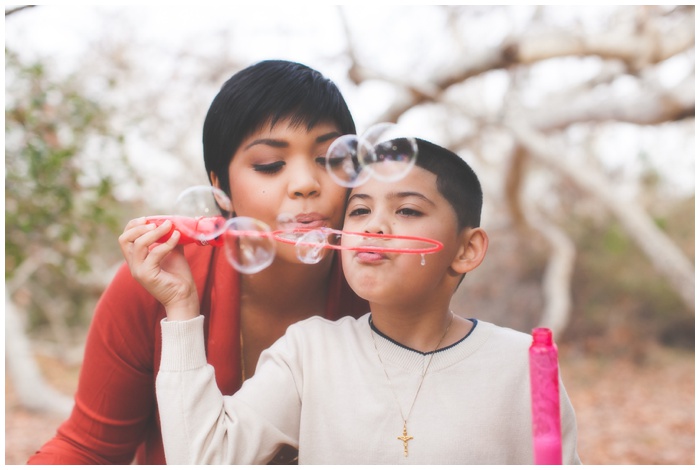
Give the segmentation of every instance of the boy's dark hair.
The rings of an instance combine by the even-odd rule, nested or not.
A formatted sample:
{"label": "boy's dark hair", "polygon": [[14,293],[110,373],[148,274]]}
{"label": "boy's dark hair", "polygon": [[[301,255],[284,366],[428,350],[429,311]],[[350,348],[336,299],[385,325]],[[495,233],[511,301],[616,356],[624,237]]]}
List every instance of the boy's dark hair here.
{"label": "boy's dark hair", "polygon": [[416,139],[418,146],[417,166],[423,168],[437,176],[437,187],[439,191],[448,201],[452,206],[458,218],[459,229],[479,227],[483,198],[481,186],[477,176],[471,167],[461,157],[446,149],[430,142],[420,139]]}
{"label": "boy's dark hair", "polygon": [[208,175],[215,172],[224,191],[229,192],[228,168],[233,156],[243,140],[266,125],[273,125],[280,120],[291,118],[293,125],[305,125],[308,130],[320,123],[329,122],[338,126],[341,134],[355,134],[355,125],[347,104],[336,85],[317,71],[300,63],[278,60],[267,60],[252,65],[238,72],[226,81],[213,101],[205,118],[203,130],[203,148],[205,167]]}

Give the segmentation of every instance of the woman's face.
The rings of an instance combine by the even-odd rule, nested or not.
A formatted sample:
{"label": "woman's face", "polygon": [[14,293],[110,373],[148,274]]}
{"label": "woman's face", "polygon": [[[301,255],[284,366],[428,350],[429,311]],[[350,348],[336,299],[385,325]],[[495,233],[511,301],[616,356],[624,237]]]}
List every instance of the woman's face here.
{"label": "woman's face", "polygon": [[[236,152],[229,166],[230,195],[235,215],[251,217],[263,221],[274,230],[278,228],[278,217],[283,216],[291,217],[293,224],[307,228],[329,227],[340,228],[343,220],[346,189],[333,181],[325,169],[325,156],[330,144],[342,134],[334,124],[318,124],[308,132],[306,125],[292,126],[289,120],[279,121],[273,128],[266,127],[245,139]],[[219,181],[214,176],[213,183],[218,187]]]}

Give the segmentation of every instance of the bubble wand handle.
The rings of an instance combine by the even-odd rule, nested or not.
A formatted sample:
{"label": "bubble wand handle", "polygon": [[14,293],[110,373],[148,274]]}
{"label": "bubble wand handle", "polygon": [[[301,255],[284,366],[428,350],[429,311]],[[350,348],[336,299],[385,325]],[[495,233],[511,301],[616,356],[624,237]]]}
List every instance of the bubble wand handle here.
{"label": "bubble wand handle", "polygon": [[534,328],[532,332],[533,341],[529,349],[529,356],[532,410],[534,465],[562,465],[562,447],[560,407],[558,354],[557,347],[552,338],[552,331],[546,328]]}
{"label": "bubble wand handle", "polygon": [[157,243],[163,243],[167,241],[175,230],[179,231],[181,235],[178,244],[180,245],[193,244],[204,246],[224,246],[224,241],[222,236],[211,237],[199,236],[195,234],[204,234],[211,233],[224,225],[227,219],[221,216],[207,217],[198,217],[196,218],[183,216],[165,215],[160,216],[150,216],[146,218],[147,223],[153,223],[159,226],[167,220],[172,221],[172,228],[166,235],[157,240]]}

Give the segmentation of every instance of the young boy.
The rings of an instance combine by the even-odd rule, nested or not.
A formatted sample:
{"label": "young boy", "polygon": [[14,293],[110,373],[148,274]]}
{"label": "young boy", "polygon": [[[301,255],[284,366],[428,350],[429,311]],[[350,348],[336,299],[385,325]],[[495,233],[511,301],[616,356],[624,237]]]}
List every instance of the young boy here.
{"label": "young boy", "polygon": [[[528,360],[529,335],[450,312],[450,298],[465,274],[477,268],[485,256],[489,239],[480,225],[482,194],[477,177],[460,156],[433,144],[419,139],[417,164],[404,179],[393,183],[371,180],[351,191],[346,209],[344,231],[415,236],[439,240],[445,248],[422,259],[420,255],[342,250],[343,271],[351,287],[370,303],[371,312],[358,319],[346,318],[333,322],[316,317],[292,325],[284,336],[262,355],[254,376],[233,396],[223,396],[216,385],[213,368],[206,363],[200,312],[165,305],[168,318],[162,322],[163,343],[162,358],[156,385],[167,463],[266,463],[282,444],[297,447],[301,464],[533,464],[532,432]],[[563,463],[580,463],[576,448],[576,427],[573,409],[562,386]],[[174,247],[174,239],[151,252],[153,267]],[[157,291],[157,275],[145,283],[148,290]],[[344,237],[343,244],[351,244],[361,237]],[[162,236],[156,228],[151,237]]]}

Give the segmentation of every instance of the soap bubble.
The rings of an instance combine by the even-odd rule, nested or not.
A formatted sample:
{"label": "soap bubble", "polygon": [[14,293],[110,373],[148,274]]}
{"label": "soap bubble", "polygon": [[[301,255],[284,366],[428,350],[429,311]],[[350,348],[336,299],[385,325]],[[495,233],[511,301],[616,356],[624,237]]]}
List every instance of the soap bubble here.
{"label": "soap bubble", "polygon": [[326,156],[326,168],[333,180],[338,184],[345,187],[355,187],[367,181],[370,176],[369,172],[364,170],[364,166],[360,161],[359,154],[363,154],[372,153],[373,151],[364,140],[360,139],[355,135],[343,135],[335,140],[328,149]]}
{"label": "soap bubble", "polygon": [[298,259],[306,264],[316,264],[322,260],[324,255],[324,249],[326,246],[326,236],[322,230],[311,230],[299,237],[295,245]]}
{"label": "soap bubble", "polygon": [[295,216],[287,213],[282,213],[276,218],[277,228],[276,235],[284,240],[296,241],[307,232],[305,231],[301,231],[297,229],[298,227]]}
{"label": "soap bubble", "polygon": [[228,220],[224,233],[224,244],[227,258],[237,271],[246,274],[253,274],[261,271],[270,265],[274,261],[276,250],[275,243],[269,226],[263,222],[249,217],[236,217]]}
{"label": "soap bubble", "polygon": [[187,237],[200,241],[208,241],[218,237],[224,232],[227,219],[231,218],[232,210],[232,204],[226,193],[214,186],[192,186],[181,193],[176,200],[174,206],[174,216],[194,219],[193,223],[178,224],[178,229]]}
{"label": "soap bubble", "polygon": [[[369,168],[372,176],[378,180],[389,182],[397,181],[405,177],[414,165],[418,154],[418,146],[415,138],[405,136],[397,125],[390,123],[380,123],[371,127],[362,135],[361,140],[368,144],[359,148],[357,155],[360,166]],[[365,149],[372,149],[366,152]]]}

